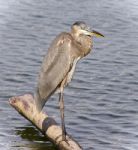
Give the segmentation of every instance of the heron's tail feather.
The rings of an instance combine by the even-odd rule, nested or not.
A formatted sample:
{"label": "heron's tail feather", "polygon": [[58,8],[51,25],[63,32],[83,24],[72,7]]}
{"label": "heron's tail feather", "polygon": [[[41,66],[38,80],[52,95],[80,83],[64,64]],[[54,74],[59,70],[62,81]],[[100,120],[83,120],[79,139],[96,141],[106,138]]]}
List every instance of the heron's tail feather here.
{"label": "heron's tail feather", "polygon": [[37,89],[34,95],[35,102],[36,108],[38,112],[41,112],[45,104],[45,100],[42,99],[39,92],[39,89]]}

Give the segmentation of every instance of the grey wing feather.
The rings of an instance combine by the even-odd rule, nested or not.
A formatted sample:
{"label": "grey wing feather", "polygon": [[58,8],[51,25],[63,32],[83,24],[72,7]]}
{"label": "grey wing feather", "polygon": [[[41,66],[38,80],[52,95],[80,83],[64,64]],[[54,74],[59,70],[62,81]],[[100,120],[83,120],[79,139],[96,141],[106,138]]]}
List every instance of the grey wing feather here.
{"label": "grey wing feather", "polygon": [[41,70],[39,75],[38,84],[35,100],[36,100],[36,106],[37,106],[39,111],[41,111],[44,105],[47,100],[55,91],[59,85],[65,77],[71,68],[72,62],[70,55],[71,47],[71,37],[70,35],[66,33],[62,33],[55,39],[49,49],[47,54],[44,58],[43,62],[42,63]]}

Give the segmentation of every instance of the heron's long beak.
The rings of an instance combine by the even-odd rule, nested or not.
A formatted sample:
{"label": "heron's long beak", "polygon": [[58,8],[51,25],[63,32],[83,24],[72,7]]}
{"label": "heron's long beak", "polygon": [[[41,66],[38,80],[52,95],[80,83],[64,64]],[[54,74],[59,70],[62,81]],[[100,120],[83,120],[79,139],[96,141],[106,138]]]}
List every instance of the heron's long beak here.
{"label": "heron's long beak", "polygon": [[104,35],[94,30],[92,30],[91,35],[93,36],[100,37],[104,37]]}
{"label": "heron's long beak", "polygon": [[104,37],[104,35],[94,30],[90,31],[86,30],[80,30],[81,32],[82,33],[86,35],[100,37]]}

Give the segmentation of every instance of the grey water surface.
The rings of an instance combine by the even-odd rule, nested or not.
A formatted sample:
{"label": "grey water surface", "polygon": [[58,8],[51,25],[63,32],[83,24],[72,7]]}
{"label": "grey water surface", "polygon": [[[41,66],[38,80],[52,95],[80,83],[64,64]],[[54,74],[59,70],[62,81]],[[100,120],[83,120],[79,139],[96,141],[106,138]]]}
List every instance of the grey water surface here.
{"label": "grey water surface", "polygon": [[[9,98],[16,95],[22,95],[26,93],[33,93],[36,87],[37,77],[43,57],[46,53],[49,45],[56,35],[63,31],[70,31],[70,25],[78,20],[82,20],[88,23],[94,29],[104,34],[106,38],[94,38],[94,47],[92,53],[78,63],[75,75],[72,82],[65,91],[65,113],[66,125],[68,133],[74,137],[85,150],[138,150],[138,0],[132,0],[72,0],[68,1],[62,0],[5,0],[0,0],[0,150],[55,150],[54,146],[47,140],[43,136],[38,130],[16,112],[8,103]],[[49,115],[54,117],[60,125],[60,117],[58,103],[58,95],[54,94],[48,102],[45,108]]]}

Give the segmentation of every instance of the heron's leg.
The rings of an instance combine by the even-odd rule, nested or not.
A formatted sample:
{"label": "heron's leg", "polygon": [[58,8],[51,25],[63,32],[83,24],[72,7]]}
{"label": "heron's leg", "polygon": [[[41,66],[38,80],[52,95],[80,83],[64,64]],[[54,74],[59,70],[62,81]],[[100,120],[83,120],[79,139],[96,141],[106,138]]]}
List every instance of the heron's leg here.
{"label": "heron's leg", "polygon": [[62,131],[62,140],[65,141],[66,141],[66,131],[64,117],[64,105],[63,92],[63,88],[62,86],[60,90],[59,101],[60,109],[61,117]]}

